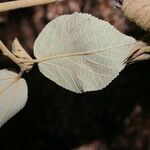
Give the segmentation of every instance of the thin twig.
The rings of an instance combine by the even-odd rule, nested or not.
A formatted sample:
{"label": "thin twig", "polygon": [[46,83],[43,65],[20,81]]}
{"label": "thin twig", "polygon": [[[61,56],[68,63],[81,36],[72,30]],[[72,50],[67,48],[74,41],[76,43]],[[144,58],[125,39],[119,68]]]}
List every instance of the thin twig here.
{"label": "thin twig", "polygon": [[[0,41],[0,50],[2,53],[2,54],[6,56],[14,62],[19,66],[21,71],[24,72],[24,71],[26,72],[30,71],[33,66],[34,63],[32,62],[32,58],[28,57],[28,53],[27,55],[24,51],[24,56],[20,55],[19,57],[19,55],[15,55],[15,54],[10,52],[6,46],[4,45],[2,41]],[[23,50],[26,51],[23,49],[21,49],[23,53]]]}
{"label": "thin twig", "polygon": [[17,9],[29,7],[40,5],[42,5],[54,2],[55,1],[62,1],[60,0],[20,0],[16,1],[13,1],[0,3],[0,12],[4,12],[5,11]]}
{"label": "thin twig", "polygon": [[10,52],[7,48],[3,43],[4,42],[0,41],[0,50],[2,53],[4,55],[11,59],[11,60],[17,64],[21,63],[20,62],[18,58]]}

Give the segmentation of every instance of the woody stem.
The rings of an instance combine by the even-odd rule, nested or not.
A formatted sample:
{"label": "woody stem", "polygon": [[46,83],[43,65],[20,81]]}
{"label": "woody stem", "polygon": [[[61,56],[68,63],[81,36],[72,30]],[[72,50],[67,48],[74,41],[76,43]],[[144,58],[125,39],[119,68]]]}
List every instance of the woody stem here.
{"label": "woody stem", "polygon": [[0,12],[2,12],[10,10],[18,9],[23,8],[30,7],[34,6],[47,4],[55,1],[62,1],[60,0],[19,0],[17,1],[13,1],[0,3]]}
{"label": "woody stem", "polygon": [[7,48],[3,43],[4,42],[0,41],[0,50],[2,53],[4,55],[8,57],[14,62],[19,65],[20,62],[18,58],[10,52]]}

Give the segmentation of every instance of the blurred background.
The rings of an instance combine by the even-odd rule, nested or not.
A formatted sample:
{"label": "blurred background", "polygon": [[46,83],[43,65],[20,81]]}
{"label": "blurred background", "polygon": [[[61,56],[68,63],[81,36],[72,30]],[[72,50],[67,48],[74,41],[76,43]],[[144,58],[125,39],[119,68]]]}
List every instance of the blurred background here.
{"label": "blurred background", "polygon": [[[53,82],[49,80],[40,73],[37,66],[35,66],[30,73],[23,75],[27,82],[29,94],[27,104],[23,110],[5,124],[0,130],[0,150],[25,150],[29,149],[38,150],[81,150],[85,146],[85,150],[150,150],[150,75],[150,61],[144,61],[126,67],[116,79],[106,88],[101,91],[89,92],[82,94],[76,94],[64,89]],[[28,53],[33,57],[33,43],[40,32],[48,22],[63,14],[70,14],[76,11],[79,12],[89,13],[99,18],[106,20],[123,33],[134,37],[137,39],[141,38],[145,33],[145,32],[127,19],[124,16],[119,8],[115,7],[114,0],[65,0],[59,3],[57,2],[47,5],[0,13],[0,38],[11,50],[11,44],[16,36]],[[0,68],[12,68],[18,70],[17,66],[5,57],[0,54]],[[7,0],[0,0],[1,3]]]}

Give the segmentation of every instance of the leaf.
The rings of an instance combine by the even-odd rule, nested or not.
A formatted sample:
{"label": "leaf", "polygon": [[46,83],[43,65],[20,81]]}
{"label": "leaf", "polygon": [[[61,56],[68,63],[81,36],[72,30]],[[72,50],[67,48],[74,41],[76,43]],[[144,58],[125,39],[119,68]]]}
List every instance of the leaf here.
{"label": "leaf", "polygon": [[22,60],[22,63],[19,64],[22,70],[26,71],[27,72],[28,72],[32,69],[33,65],[33,60],[32,62],[33,59],[31,57],[25,50],[20,43],[16,37],[12,44],[12,52],[15,56],[21,60]]}
{"label": "leaf", "polygon": [[21,59],[32,61],[32,58],[30,56],[25,50],[20,43],[16,37],[12,44],[12,53],[17,57]]}
{"label": "leaf", "polygon": [[125,66],[123,62],[133,51],[136,40],[133,38],[125,35],[116,30],[114,27],[107,22],[100,19],[94,17],[88,14],[76,13],[70,15],[64,15],[57,18],[52,21],[45,27],[36,40],[34,46],[34,54],[37,59],[40,60],[39,64],[39,68],[42,73],[48,78],[52,80],[61,86],[74,92],[81,93],[86,91],[90,91],[99,90],[107,86],[119,73]]}
{"label": "leaf", "polygon": [[18,78],[18,74],[11,71],[9,71],[5,69],[1,70],[0,71],[0,127],[7,121],[23,108],[27,100],[27,85],[25,80],[21,78]]}

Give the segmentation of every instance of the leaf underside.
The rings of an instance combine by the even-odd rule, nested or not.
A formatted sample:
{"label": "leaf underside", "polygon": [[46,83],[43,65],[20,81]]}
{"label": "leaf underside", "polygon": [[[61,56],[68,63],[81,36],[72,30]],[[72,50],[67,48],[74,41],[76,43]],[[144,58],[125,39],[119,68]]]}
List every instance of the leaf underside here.
{"label": "leaf underside", "polygon": [[5,69],[1,70],[0,71],[0,127],[7,121],[23,108],[27,100],[27,85],[25,80],[21,78],[22,79],[19,79],[17,78],[18,74],[11,71],[9,71]]}
{"label": "leaf underside", "polygon": [[127,36],[121,33],[112,26],[107,22],[87,14],[75,13],[71,15],[64,15],[57,18],[52,21],[45,27],[36,40],[34,46],[34,54],[37,59],[41,60],[39,64],[39,68],[42,73],[48,78],[55,82],[59,85],[65,88],[75,92],[80,93],[88,91],[100,90],[108,85],[119,73],[125,66],[122,62],[133,52],[133,48],[136,41],[134,38]]}

